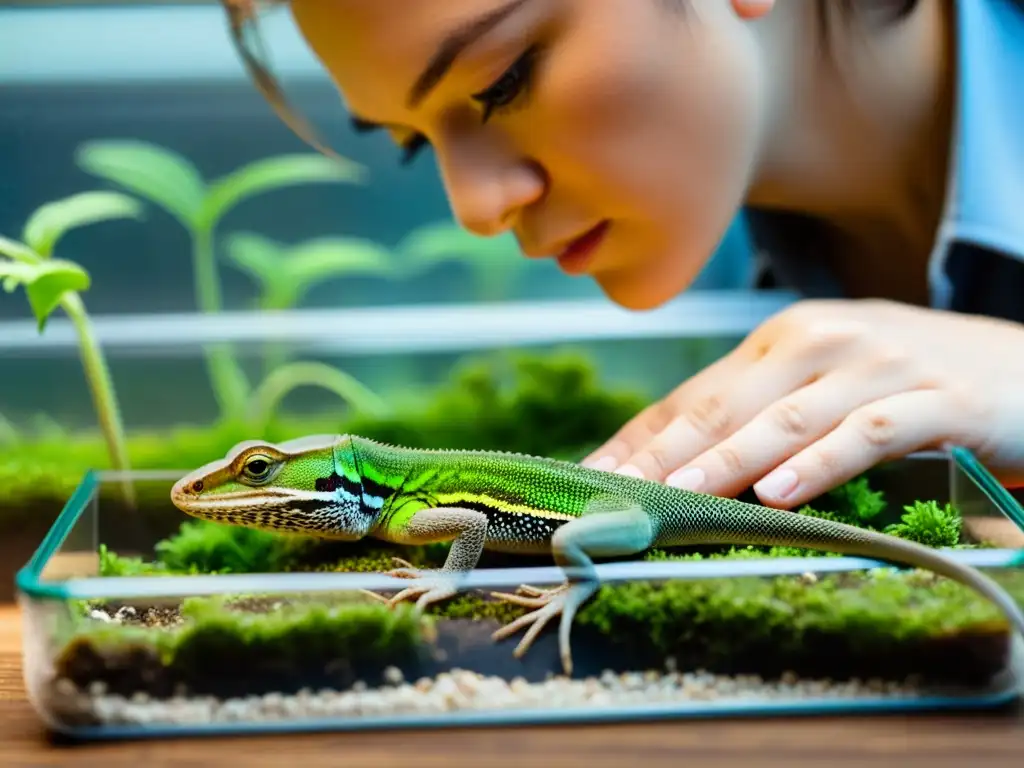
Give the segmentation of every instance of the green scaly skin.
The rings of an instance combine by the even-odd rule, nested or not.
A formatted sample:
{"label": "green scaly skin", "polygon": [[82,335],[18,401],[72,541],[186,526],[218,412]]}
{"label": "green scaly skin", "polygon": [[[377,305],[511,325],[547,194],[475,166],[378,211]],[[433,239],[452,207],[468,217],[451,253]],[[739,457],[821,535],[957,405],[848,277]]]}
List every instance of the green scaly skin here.
{"label": "green scaly skin", "polygon": [[355,541],[368,536],[389,542],[414,545],[446,541],[453,543],[442,570],[423,574],[403,561],[389,575],[416,580],[414,584],[388,599],[373,595],[391,606],[415,597],[419,608],[457,594],[459,575],[474,569],[484,549],[514,553],[551,554],[568,577],[564,584],[548,591],[522,586],[516,594],[493,593],[499,598],[536,609],[496,631],[496,641],[528,627],[513,655],[522,656],[549,620],[560,614],[559,646],[565,673],[571,675],[570,630],[575,612],[600,586],[591,558],[638,554],[650,548],[686,545],[783,545],[871,558],[929,570],[970,587],[997,604],[1020,634],[1024,634],[1024,613],[997,584],[975,569],[950,559],[936,549],[853,526],[724,498],[672,488],[661,483],[590,469],[569,462],[510,453],[458,450],[424,450],[390,446],[352,435],[316,435],[277,444],[248,441],[233,447],[226,457],[196,470],[174,484],[171,501],[185,513],[199,518],[273,531]]}

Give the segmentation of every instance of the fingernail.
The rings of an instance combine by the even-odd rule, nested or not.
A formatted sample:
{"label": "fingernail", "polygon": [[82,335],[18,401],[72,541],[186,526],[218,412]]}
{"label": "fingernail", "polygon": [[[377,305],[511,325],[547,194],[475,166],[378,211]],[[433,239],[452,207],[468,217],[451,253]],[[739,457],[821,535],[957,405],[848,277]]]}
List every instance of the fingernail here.
{"label": "fingernail", "polygon": [[690,468],[683,468],[670,474],[666,480],[667,485],[686,490],[695,491],[705,482],[705,473],[701,468]]}
{"label": "fingernail", "polygon": [[643,473],[636,467],[629,464],[625,464],[614,471],[617,474],[635,477],[640,479],[644,479]]}
{"label": "fingernail", "polygon": [[612,456],[602,456],[598,458],[586,461],[582,464],[586,467],[597,470],[604,471],[609,471],[614,470],[617,465],[616,459]]}
{"label": "fingernail", "polygon": [[771,473],[753,486],[754,490],[758,496],[779,499],[783,499],[792,493],[798,485],[798,478],[795,472],[789,469],[780,469]]}

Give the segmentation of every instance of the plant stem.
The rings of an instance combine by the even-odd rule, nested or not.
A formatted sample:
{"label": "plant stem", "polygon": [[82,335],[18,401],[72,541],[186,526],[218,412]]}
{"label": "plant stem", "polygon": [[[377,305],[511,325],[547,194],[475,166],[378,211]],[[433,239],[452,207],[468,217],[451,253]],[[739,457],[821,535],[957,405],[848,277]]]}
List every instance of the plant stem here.
{"label": "plant stem", "polygon": [[308,385],[322,388],[332,392],[358,410],[381,416],[389,410],[387,404],[371,390],[347,373],[326,364],[315,362],[294,362],[279,368],[268,375],[254,392],[251,399],[251,415],[261,432],[266,429],[279,402],[295,388]]}
{"label": "plant stem", "polygon": [[[219,343],[208,346],[205,351],[210,379],[222,418],[232,420],[244,415],[244,408],[249,390],[249,383],[229,345]],[[193,255],[196,297],[200,312],[212,314],[220,312],[222,308],[220,279],[216,266],[212,229],[200,228],[193,233]]]}
{"label": "plant stem", "polygon": [[[123,425],[114,387],[105,358],[98,344],[83,302],[79,294],[70,292],[63,295],[61,305],[70,319],[78,335],[81,360],[92,395],[100,426],[105,439],[113,468],[126,473],[130,468]],[[126,477],[121,481],[126,503],[133,510],[136,503],[134,491],[130,479]]]}
{"label": "plant stem", "polygon": [[19,441],[19,435],[18,431],[14,426],[7,418],[0,414],[0,445],[5,444],[13,444]]}

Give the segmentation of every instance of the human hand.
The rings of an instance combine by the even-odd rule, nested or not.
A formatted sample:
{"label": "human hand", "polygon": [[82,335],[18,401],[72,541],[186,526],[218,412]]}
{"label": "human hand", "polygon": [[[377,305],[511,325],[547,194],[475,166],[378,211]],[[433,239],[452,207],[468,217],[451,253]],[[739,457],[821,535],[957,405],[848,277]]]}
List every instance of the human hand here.
{"label": "human hand", "polygon": [[795,508],[882,461],[922,450],[960,445],[969,449],[1007,486],[1024,481],[1024,326],[984,317],[969,316],[875,300],[800,301],[765,321],[734,350],[637,415],[582,463],[588,466],[639,476],[714,495],[735,496],[751,486],[763,504],[779,508]]}

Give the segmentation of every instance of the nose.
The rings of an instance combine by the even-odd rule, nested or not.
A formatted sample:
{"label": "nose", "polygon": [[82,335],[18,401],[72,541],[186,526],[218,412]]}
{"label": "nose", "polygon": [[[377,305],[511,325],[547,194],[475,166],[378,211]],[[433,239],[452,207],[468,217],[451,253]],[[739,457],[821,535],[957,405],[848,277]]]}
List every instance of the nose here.
{"label": "nose", "polygon": [[203,481],[200,479],[195,479],[191,477],[183,477],[173,484],[170,494],[172,501],[189,498],[199,493],[203,490]]}
{"label": "nose", "polygon": [[502,158],[484,158],[479,151],[472,155],[449,153],[442,163],[442,176],[454,218],[467,230],[478,235],[488,237],[498,235],[510,228],[521,210],[539,200],[546,190],[547,182],[543,169],[536,162],[520,160],[510,163]]}

